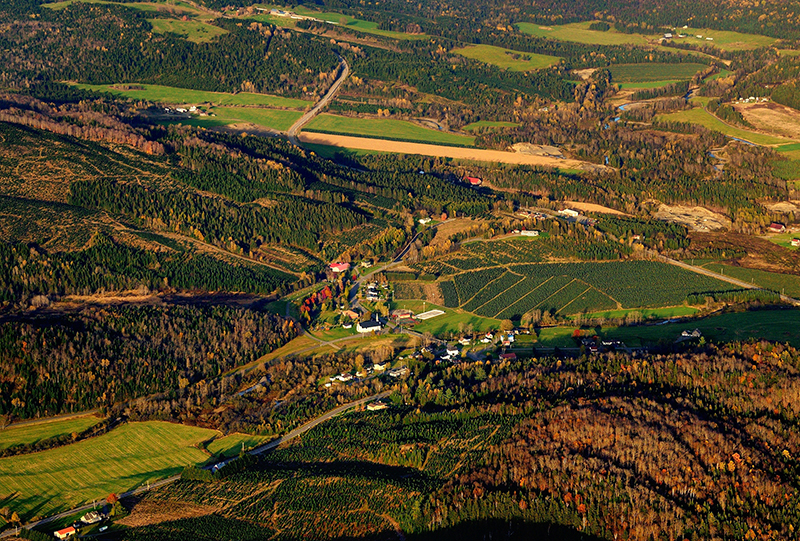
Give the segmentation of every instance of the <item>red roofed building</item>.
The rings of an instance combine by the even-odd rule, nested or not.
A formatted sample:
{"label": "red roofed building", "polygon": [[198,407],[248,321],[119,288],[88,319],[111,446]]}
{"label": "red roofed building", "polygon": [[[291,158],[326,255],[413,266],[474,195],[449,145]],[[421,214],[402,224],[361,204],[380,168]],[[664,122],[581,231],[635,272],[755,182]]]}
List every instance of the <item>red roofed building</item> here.
{"label": "red roofed building", "polygon": [[350,267],[350,263],[341,262],[337,262],[339,263],[334,263],[330,265],[330,270],[335,273],[339,273],[347,271]]}
{"label": "red roofed building", "polygon": [[66,539],[76,534],[76,529],[71,526],[55,532],[54,533],[55,536],[60,539]]}
{"label": "red roofed building", "polygon": [[483,180],[477,177],[473,177],[467,176],[466,179],[468,183],[474,186],[481,185]]}
{"label": "red roofed building", "polygon": [[782,233],[786,231],[786,229],[785,225],[781,223],[774,222],[770,224],[769,228],[770,232],[778,233]]}
{"label": "red roofed building", "polygon": [[507,360],[516,360],[517,358],[516,353],[505,353],[500,355],[500,359]]}

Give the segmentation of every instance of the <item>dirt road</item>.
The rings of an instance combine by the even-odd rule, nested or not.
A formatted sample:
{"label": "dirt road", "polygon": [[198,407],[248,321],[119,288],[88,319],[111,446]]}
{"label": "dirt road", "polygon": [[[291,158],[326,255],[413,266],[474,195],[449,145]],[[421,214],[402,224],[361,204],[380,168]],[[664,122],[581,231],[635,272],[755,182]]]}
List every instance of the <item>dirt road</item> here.
{"label": "dirt road", "polygon": [[493,150],[444,146],[420,143],[416,143],[327,134],[304,132],[299,137],[300,142],[348,148],[387,152],[402,154],[413,154],[476,161],[523,165],[530,165],[589,171],[611,171],[611,168],[574,159],[561,159],[548,156],[541,156]]}
{"label": "dirt road", "polygon": [[349,74],[349,66],[344,58],[337,54],[340,61],[340,67],[341,71],[339,76],[327,92],[312,109],[307,112],[291,126],[287,132],[288,137],[290,142],[296,146],[299,146],[297,138],[299,131],[319,113],[322,109],[328,105],[338,91],[340,87]]}

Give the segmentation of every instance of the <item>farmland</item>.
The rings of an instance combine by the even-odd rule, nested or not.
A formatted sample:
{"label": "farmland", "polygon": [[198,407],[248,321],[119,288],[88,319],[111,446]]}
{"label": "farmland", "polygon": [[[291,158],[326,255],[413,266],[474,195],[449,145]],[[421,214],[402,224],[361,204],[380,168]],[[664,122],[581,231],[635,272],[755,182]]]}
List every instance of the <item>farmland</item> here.
{"label": "farmland", "polygon": [[185,21],[173,19],[148,19],[152,26],[154,33],[173,33],[181,36],[192,42],[199,43],[209,42],[215,37],[227,33],[227,31],[216,26],[197,21]]}
{"label": "farmland", "polygon": [[294,111],[264,108],[226,107],[219,107],[214,109],[217,120],[229,123],[251,123],[260,126],[276,130],[284,131],[289,129],[293,123],[301,117],[302,113]]}
{"label": "farmland", "polygon": [[695,63],[684,63],[680,64],[622,64],[609,67],[614,82],[627,83],[645,83],[686,80],[690,79],[698,72],[708,66]]}
{"label": "farmland", "polygon": [[98,417],[90,416],[74,417],[61,420],[46,421],[30,424],[25,424],[17,426],[13,425],[0,432],[0,451],[12,446],[33,444],[46,439],[74,433],[79,433],[89,428],[99,422]]}
{"label": "farmland", "polygon": [[249,106],[260,105],[269,107],[303,109],[313,104],[308,101],[271,95],[242,92],[235,94],[205,91],[149,84],[131,84],[127,85],[107,84],[103,85],[75,84],[79,88],[101,92],[105,92],[138,100],[145,100],[167,104],[200,104],[207,103],[217,106]]}
{"label": "farmland", "polygon": [[[800,297],[800,276],[776,273],[760,270],[734,266],[715,261],[703,264],[702,267],[746,282],[752,283],[766,289],[785,294],[791,297]],[[788,240],[797,234],[788,233],[783,235],[772,235],[767,239],[781,245],[790,246]]]}
{"label": "farmland", "polygon": [[613,29],[604,32],[589,29],[591,22],[582,22],[556,26],[544,26],[533,23],[523,23],[516,24],[519,30],[525,34],[557,40],[599,45],[637,45],[641,46],[649,44],[659,36],[646,36],[638,34],[628,34],[619,32]]}
{"label": "farmland", "polygon": [[[677,28],[672,32],[676,37],[672,39],[677,43],[681,43],[703,45],[710,45],[726,51],[732,51],[749,50],[764,47],[769,47],[777,41],[777,39],[766,36],[729,31],[705,29],[687,28]],[[676,36],[682,34],[686,36],[685,38],[680,38]],[[707,38],[713,38],[709,41]],[[703,36],[699,38],[696,36]]]}
{"label": "farmland", "polygon": [[400,300],[392,303],[392,308],[398,308],[409,309],[417,313],[427,310],[437,309],[442,310],[444,314],[425,321],[414,326],[413,329],[418,332],[429,332],[435,335],[462,332],[465,328],[470,327],[477,332],[486,331],[499,328],[501,322],[497,319],[481,317],[462,310],[449,308],[416,300]]}
{"label": "farmland", "polygon": [[208,456],[193,446],[216,435],[217,431],[162,422],[128,423],[104,435],[43,452],[0,459],[0,486],[7,505],[13,506],[24,517],[43,515],[75,506],[83,502],[105,497],[112,492],[123,492],[147,482],[179,473],[185,465],[203,462]]}
{"label": "farmland", "polygon": [[428,143],[444,144],[458,146],[471,146],[475,143],[473,137],[447,133],[421,127],[405,120],[352,118],[328,114],[321,114],[309,123],[305,130],[311,132],[318,132],[351,135],[366,137],[378,137],[384,139],[407,141],[418,141]]}
{"label": "farmland", "polygon": [[453,49],[452,52],[468,58],[497,66],[512,71],[530,71],[549,67],[558,63],[561,59],[557,57],[553,56],[529,53],[524,53],[489,45],[482,44]]}
{"label": "farmland", "polygon": [[[204,12],[188,3],[180,0],[175,1],[171,0],[165,1],[137,2],[121,3],[128,7],[148,12],[160,11],[189,14],[199,16],[206,15]],[[42,4],[47,8],[57,10],[62,9],[78,1],[86,3],[103,4],[119,4],[110,0],[67,0],[59,2]]]}
{"label": "farmland", "polygon": [[759,133],[731,126],[723,122],[703,108],[695,108],[674,113],[657,115],[656,120],[664,122],[680,122],[700,125],[712,130],[717,131],[731,137],[742,139],[760,145],[775,145],[788,143],[789,140]]}

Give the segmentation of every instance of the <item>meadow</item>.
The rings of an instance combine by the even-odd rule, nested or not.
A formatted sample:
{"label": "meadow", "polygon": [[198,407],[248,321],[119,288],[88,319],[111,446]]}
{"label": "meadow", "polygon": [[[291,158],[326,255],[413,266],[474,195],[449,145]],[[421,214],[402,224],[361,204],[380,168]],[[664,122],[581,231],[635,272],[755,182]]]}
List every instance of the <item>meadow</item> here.
{"label": "meadow", "polygon": [[301,117],[302,113],[296,111],[262,108],[224,107],[213,108],[213,112],[216,116],[215,119],[229,124],[236,123],[250,123],[275,130],[284,131],[288,130],[291,125]]}
{"label": "meadow", "polygon": [[609,68],[614,82],[627,83],[651,83],[656,82],[663,83],[667,81],[678,81],[691,79],[698,72],[708,66],[696,63],[664,64],[652,63],[654,64],[624,64],[614,65]]}
{"label": "meadow", "polygon": [[194,445],[218,435],[217,431],[162,422],[128,423],[104,435],[43,452],[0,459],[0,496],[5,505],[17,511],[23,519],[46,515],[74,507],[82,503],[106,497],[110,493],[124,492],[145,483],[180,473],[185,465],[202,463],[209,457]]}
{"label": "meadow", "polygon": [[10,426],[0,432],[0,451],[12,446],[33,444],[46,439],[74,433],[79,433],[98,423],[100,419],[92,415],[50,421],[43,421],[29,424],[15,425]]}
{"label": "meadow", "polygon": [[[703,268],[729,276],[795,298],[800,298],[800,276],[776,273],[754,269],[728,265],[721,262],[713,261],[701,265]],[[790,248],[790,239],[797,237],[797,233],[787,233],[778,235],[771,235],[766,238],[777,244]]]}
{"label": "meadow", "polygon": [[107,84],[103,85],[75,84],[79,88],[101,92],[105,92],[134,99],[171,104],[200,104],[207,103],[217,106],[252,106],[256,105],[281,108],[304,109],[314,104],[310,101],[271,95],[242,92],[235,94],[205,91],[149,84],[137,84],[127,85],[138,87],[134,89],[126,88],[124,84]]}
{"label": "meadow", "polygon": [[153,33],[173,33],[181,36],[190,41],[197,43],[209,42],[217,36],[228,33],[226,30],[213,25],[198,21],[186,21],[174,19],[148,19],[153,28]]}
{"label": "meadow", "polygon": [[775,149],[786,160],[775,160],[773,163],[773,171],[775,175],[782,179],[791,181],[800,180],[800,143],[794,143],[780,146]]}
{"label": "meadow", "polygon": [[[209,14],[186,2],[179,0],[166,0],[162,1],[138,2],[122,3],[124,6],[147,12],[155,12],[159,11],[180,14],[186,14],[208,18],[213,18]],[[67,0],[59,2],[42,4],[43,6],[52,9],[63,9],[72,4],[78,1],[86,3],[107,4],[119,5],[121,3],[109,0]]]}
{"label": "meadow", "polygon": [[425,128],[404,120],[386,119],[373,119],[346,117],[328,114],[320,114],[306,126],[305,131],[339,134],[395,140],[452,145],[457,146],[474,146],[474,137],[453,134]]}
{"label": "meadow", "polygon": [[482,121],[477,121],[464,126],[461,130],[468,131],[472,131],[487,130],[501,128],[505,128],[516,127],[520,125],[514,122],[498,121],[492,121],[480,120]]}
{"label": "meadow", "polygon": [[248,434],[235,433],[221,438],[215,439],[207,445],[206,449],[216,457],[223,458],[238,456],[244,447],[244,451],[257,447],[257,446],[270,440],[270,437],[252,435]]}
{"label": "meadow", "polygon": [[723,122],[703,108],[694,108],[687,110],[673,113],[657,115],[655,119],[662,122],[680,122],[700,125],[728,136],[751,142],[760,145],[774,145],[785,144],[791,140],[762,134],[731,126]]}
{"label": "meadow", "polygon": [[452,49],[451,52],[461,56],[496,66],[511,71],[531,71],[546,68],[559,63],[562,59],[554,56],[520,52],[489,45],[481,44]]}
{"label": "meadow", "polygon": [[418,313],[428,310],[438,309],[446,313],[424,321],[414,326],[412,330],[423,333],[429,332],[436,336],[445,333],[457,333],[462,332],[470,325],[475,332],[481,332],[498,329],[500,325],[500,320],[492,318],[481,317],[463,310],[450,308],[419,300],[400,300],[392,302],[392,309],[408,309]]}
{"label": "meadow", "polygon": [[646,45],[651,43],[660,36],[654,35],[648,36],[637,34],[628,34],[619,32],[612,28],[607,31],[590,30],[591,21],[572,23],[564,25],[545,26],[532,23],[517,23],[516,27],[525,34],[564,41],[601,45]]}
{"label": "meadow", "polygon": [[[677,43],[682,43],[702,45],[710,45],[726,51],[731,51],[750,50],[765,47],[769,47],[777,41],[775,38],[753,34],[747,34],[731,31],[690,28],[678,28],[672,31],[675,37],[672,39]],[[679,33],[685,35],[685,38],[678,38]],[[713,40],[709,40],[705,38],[713,38]],[[698,39],[698,35],[703,37]]]}

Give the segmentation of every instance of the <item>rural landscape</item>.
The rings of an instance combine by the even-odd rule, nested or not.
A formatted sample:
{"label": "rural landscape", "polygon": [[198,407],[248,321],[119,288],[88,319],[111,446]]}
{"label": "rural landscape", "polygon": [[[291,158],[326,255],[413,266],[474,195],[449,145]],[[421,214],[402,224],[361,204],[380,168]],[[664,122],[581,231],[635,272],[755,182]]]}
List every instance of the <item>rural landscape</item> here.
{"label": "rural landscape", "polygon": [[142,0],[0,0],[0,539],[134,541],[533,539],[604,541],[791,540],[800,532],[800,22],[796,0],[754,2],[483,0],[364,1]]}

